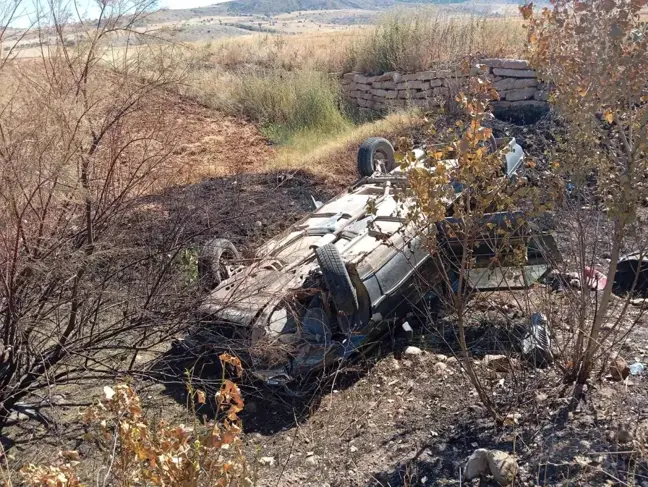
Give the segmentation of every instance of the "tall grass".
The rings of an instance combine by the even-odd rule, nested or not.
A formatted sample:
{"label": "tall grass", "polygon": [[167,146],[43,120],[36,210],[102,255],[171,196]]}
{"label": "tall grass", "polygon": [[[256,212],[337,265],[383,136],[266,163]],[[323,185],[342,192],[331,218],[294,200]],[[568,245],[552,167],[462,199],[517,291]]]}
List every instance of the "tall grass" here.
{"label": "tall grass", "polygon": [[206,105],[236,116],[243,116],[259,123],[265,135],[273,142],[300,148],[305,145],[324,144],[328,138],[335,139],[355,125],[345,111],[341,98],[340,87],[333,74],[354,69],[369,73],[377,73],[390,70],[413,71],[424,69],[442,62],[454,62],[468,55],[504,56],[519,53],[523,44],[524,33],[518,20],[451,14],[446,11],[431,9],[409,9],[386,14],[374,29],[360,29],[340,33],[289,35],[263,35],[232,39],[202,46],[198,51],[200,60],[192,69],[192,79],[185,92]]}
{"label": "tall grass", "polygon": [[232,38],[210,44],[211,55],[210,59],[213,63],[226,70],[234,70],[239,69],[243,66],[264,69],[283,69],[289,71],[301,70],[306,69],[330,73],[340,72],[345,68],[348,61],[348,49],[360,36],[365,35],[361,29],[356,29],[351,31],[339,32],[314,33],[295,35],[258,35]]}
{"label": "tall grass", "polygon": [[374,74],[394,70],[408,72],[423,70],[441,63],[455,62],[468,56],[507,56],[519,54],[523,49],[524,31],[519,20],[510,18],[506,19],[492,18],[482,15],[451,15],[444,11],[423,9],[414,11],[410,10],[397,11],[386,14],[371,35],[362,37],[349,49],[347,66],[359,71]]}
{"label": "tall grass", "polygon": [[341,96],[340,87],[337,81],[324,73],[308,70],[290,71],[276,69],[272,70],[243,70],[225,73],[213,70],[205,72],[195,80],[191,88],[191,94],[205,104],[230,114],[243,116],[259,123],[266,136],[275,143],[284,144],[305,133],[318,134],[322,136],[338,133],[350,127],[351,123],[341,108]]}
{"label": "tall grass", "polygon": [[362,141],[370,137],[399,137],[423,125],[423,118],[416,110],[397,113],[392,113],[381,119],[359,123],[342,132],[321,137],[313,133],[303,133],[292,140],[291,144],[280,148],[274,160],[270,161],[269,167],[290,170],[306,168],[316,174],[325,178],[352,178],[355,173],[355,152]]}

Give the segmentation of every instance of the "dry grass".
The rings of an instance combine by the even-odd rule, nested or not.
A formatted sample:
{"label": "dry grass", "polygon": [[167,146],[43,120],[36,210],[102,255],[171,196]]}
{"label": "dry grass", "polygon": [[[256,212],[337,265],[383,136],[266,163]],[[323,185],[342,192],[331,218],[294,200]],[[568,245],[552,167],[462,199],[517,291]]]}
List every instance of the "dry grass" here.
{"label": "dry grass", "polygon": [[422,124],[422,118],[417,111],[405,111],[391,114],[382,119],[376,121],[358,125],[342,133],[326,138],[319,138],[317,134],[309,133],[294,139],[292,144],[281,148],[276,155],[268,164],[271,169],[288,170],[306,169],[320,176],[327,178],[347,175],[355,170],[353,157],[358,145],[365,139],[374,136],[388,137],[392,135],[402,135],[409,130]]}
{"label": "dry grass", "polygon": [[512,18],[495,19],[484,16],[452,15],[440,9],[427,9],[422,11],[407,10],[386,14],[377,28],[358,28],[351,31],[319,34],[285,35],[268,34],[229,39],[221,42],[195,45],[189,80],[182,93],[205,105],[233,116],[241,116],[258,123],[268,138],[283,147],[271,165],[286,169],[308,168],[318,173],[322,167],[329,171],[328,158],[367,136],[396,132],[411,125],[410,115],[393,115],[384,121],[365,124],[353,121],[341,99],[339,86],[334,74],[354,69],[369,72],[379,72],[389,70],[413,71],[426,68],[436,63],[456,61],[469,55],[507,56],[519,54],[522,48],[524,33],[519,20]]}
{"label": "dry grass", "polygon": [[194,64],[185,94],[208,106],[236,116],[244,116],[261,124],[265,134],[275,143],[293,145],[299,153],[308,144],[303,141],[338,140],[341,133],[351,130],[352,125],[340,100],[339,86],[331,74],[355,69],[368,72],[378,72],[394,69],[409,71],[426,68],[435,63],[455,61],[469,55],[482,54],[496,56],[518,54],[522,46],[523,30],[519,21],[512,19],[494,19],[483,16],[454,16],[443,10],[428,9],[421,11],[409,10],[387,14],[375,29],[356,29],[352,31],[291,36],[270,34],[231,39],[222,42],[199,45],[195,57],[201,61]]}
{"label": "dry grass", "polygon": [[279,69],[264,70],[244,69],[226,72],[211,69],[196,71],[190,84],[185,93],[206,105],[232,115],[241,116],[259,123],[265,135],[274,143],[285,144],[305,132],[314,133],[320,136],[338,133],[349,128],[351,124],[341,107],[341,94],[340,87],[336,80],[324,73],[313,70],[288,71]]}
{"label": "dry grass", "polygon": [[440,63],[451,63],[469,56],[503,57],[520,55],[523,49],[524,33],[521,20],[517,18],[505,18],[497,19],[479,15],[453,16],[441,10],[431,10],[393,12],[384,16],[381,22],[371,34],[361,37],[351,48],[347,65],[359,71],[369,73],[380,73],[392,70],[411,72],[423,70]]}
{"label": "dry grass", "polygon": [[367,35],[368,30],[360,28],[342,32],[312,33],[296,35],[285,35],[269,34],[232,38],[219,42],[206,44],[202,47],[210,52],[209,60],[220,68],[228,70],[238,69],[244,66],[252,66],[264,69],[283,69],[289,71],[308,69],[325,72],[342,72],[347,65],[349,49],[358,38]]}

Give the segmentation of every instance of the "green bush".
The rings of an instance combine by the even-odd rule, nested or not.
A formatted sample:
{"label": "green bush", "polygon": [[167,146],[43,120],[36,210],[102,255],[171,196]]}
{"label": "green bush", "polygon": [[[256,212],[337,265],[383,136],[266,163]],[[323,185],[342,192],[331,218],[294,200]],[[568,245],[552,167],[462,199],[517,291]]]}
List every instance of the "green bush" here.
{"label": "green bush", "polygon": [[324,74],[312,71],[287,72],[282,70],[241,76],[231,87],[233,108],[240,113],[261,123],[266,135],[272,140],[278,143],[285,143],[302,132],[335,133],[349,127],[350,122],[341,109],[341,96],[339,84]]}

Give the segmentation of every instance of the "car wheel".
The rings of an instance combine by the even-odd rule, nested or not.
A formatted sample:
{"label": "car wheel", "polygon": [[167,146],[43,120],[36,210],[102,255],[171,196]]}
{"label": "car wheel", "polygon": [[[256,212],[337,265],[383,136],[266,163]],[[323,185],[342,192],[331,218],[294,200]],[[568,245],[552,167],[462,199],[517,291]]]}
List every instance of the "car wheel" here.
{"label": "car wheel", "polygon": [[383,138],[374,137],[366,140],[361,144],[358,153],[357,165],[360,176],[365,177],[370,176],[376,172],[387,173],[393,170],[396,165],[394,154],[394,149],[390,142]]}
{"label": "car wheel", "polygon": [[198,258],[198,275],[201,285],[205,290],[210,291],[217,287],[223,281],[230,277],[229,265],[234,261],[240,259],[240,255],[233,243],[228,240],[219,238],[208,241],[201,249]]}
{"label": "car wheel", "polygon": [[641,256],[638,252],[621,258],[618,263],[618,265],[614,280],[614,291],[618,294],[626,294],[632,292],[635,296],[648,297],[648,256]]}
{"label": "car wheel", "polygon": [[358,302],[356,292],[342,259],[337,248],[332,244],[328,244],[318,247],[315,251],[318,263],[336,309],[348,315],[352,315],[358,308]]}

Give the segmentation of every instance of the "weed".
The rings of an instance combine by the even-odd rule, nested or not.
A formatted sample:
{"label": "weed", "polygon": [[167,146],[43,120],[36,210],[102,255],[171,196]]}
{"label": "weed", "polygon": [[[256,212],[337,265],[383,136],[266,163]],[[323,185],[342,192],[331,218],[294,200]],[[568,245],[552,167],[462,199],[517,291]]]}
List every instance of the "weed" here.
{"label": "weed", "polygon": [[216,72],[205,73],[202,79],[196,83],[198,98],[208,105],[234,115],[240,115],[258,122],[262,127],[264,134],[275,143],[289,143],[294,137],[307,133],[325,135],[338,133],[350,127],[351,123],[348,117],[342,112],[340,87],[334,79],[320,72],[305,70],[294,71],[272,70],[259,72],[247,70],[228,74],[224,76]]}
{"label": "weed", "polygon": [[522,49],[524,33],[521,23],[517,20],[507,19],[493,19],[482,15],[461,17],[451,16],[446,12],[429,9],[420,11],[396,11],[385,15],[380,23],[372,34],[362,38],[349,49],[347,67],[366,73],[380,73],[393,70],[407,72],[413,72],[426,69],[439,63],[454,62],[467,56],[481,55],[488,56],[505,56],[519,53]]}

